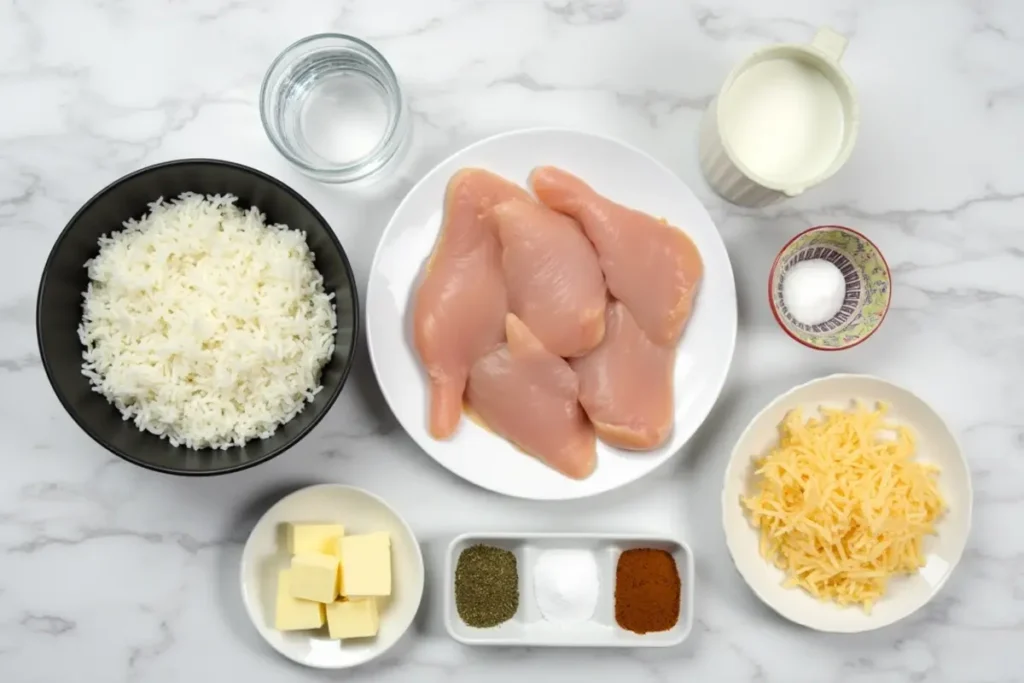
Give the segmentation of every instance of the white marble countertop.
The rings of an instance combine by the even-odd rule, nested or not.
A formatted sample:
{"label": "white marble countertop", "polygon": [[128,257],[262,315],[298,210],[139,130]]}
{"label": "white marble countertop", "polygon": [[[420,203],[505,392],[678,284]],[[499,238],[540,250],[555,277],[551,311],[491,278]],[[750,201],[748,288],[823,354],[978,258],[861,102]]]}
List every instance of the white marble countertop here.
{"label": "white marble countertop", "polygon": [[[9,261],[0,271],[0,677],[10,683],[54,681],[238,681],[337,680],[424,683],[547,681],[1003,682],[1024,680],[1024,226],[1024,5],[1014,0],[805,1],[679,0],[152,0],[3,0],[0,13],[0,234]],[[65,414],[46,382],[35,344],[33,314],[39,274],[53,240],[76,209],[106,183],[145,164],[188,156],[223,157],[259,167],[296,187],[334,223],[364,288],[373,251],[388,216],[410,184],[443,156],[491,133],[540,124],[565,125],[614,135],[650,151],[674,169],[703,198],[723,232],[734,263],[740,299],[740,336],[730,380],[711,418],[673,464],[641,482],[596,500],[541,505],[498,497],[456,480],[413,446],[384,404],[364,352],[334,411],[299,447],[269,463],[236,475],[200,480],[163,476],[125,464],[95,445]],[[832,371],[870,371],[924,395],[951,423],[970,457],[976,493],[975,526],[964,561],[936,601],[904,623],[857,637],[817,634],[783,622],[759,603],[731,567],[719,523],[718,498],[726,457],[743,424],[775,394],[795,384]],[[658,652],[473,650],[450,641],[440,620],[442,550],[469,518],[475,530],[666,531],[688,539],[698,560],[697,627],[685,646]],[[429,584],[414,636],[381,665],[344,675],[306,671],[283,660],[261,642],[243,614],[236,574],[241,545],[256,517],[285,490],[320,480],[359,484],[385,497],[409,519],[425,547]],[[767,41],[806,41],[823,22],[852,37],[843,62],[859,91],[864,121],[850,164],[825,185],[783,206],[756,212],[727,207],[704,186],[696,163],[696,128],[701,112],[733,63]],[[393,62],[411,101],[418,143],[406,178],[371,191],[356,192],[317,184],[299,175],[274,152],[261,130],[256,102],[261,75],[276,53],[295,38],[329,29],[370,39]],[[886,253],[895,278],[893,310],[877,337],[857,349],[832,355],[803,349],[778,330],[765,303],[766,272],[778,248],[797,231],[821,222],[841,222],[866,232]]]}

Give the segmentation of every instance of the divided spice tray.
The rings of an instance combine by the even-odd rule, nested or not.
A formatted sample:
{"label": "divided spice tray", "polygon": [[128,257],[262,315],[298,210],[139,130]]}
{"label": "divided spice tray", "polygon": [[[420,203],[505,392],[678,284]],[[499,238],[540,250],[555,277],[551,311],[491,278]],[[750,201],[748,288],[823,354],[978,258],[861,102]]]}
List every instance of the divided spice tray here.
{"label": "divided spice tray", "polygon": [[[684,542],[662,536],[605,534],[489,533],[460,535],[451,542],[447,553],[445,583],[445,619],[447,629],[452,638],[467,645],[492,646],[607,647],[665,647],[680,644],[687,638],[692,628],[695,572],[692,552]],[[675,561],[681,583],[679,620],[671,630],[640,635],[619,627],[616,621],[614,598],[617,563],[622,552],[637,548],[649,548],[668,551]],[[516,557],[519,582],[519,606],[513,618],[493,628],[474,628],[464,623],[458,614],[455,601],[455,571],[461,551],[478,544],[488,545],[511,551]],[[598,565],[599,588],[598,599],[593,618],[581,623],[563,624],[546,621],[535,599],[534,565],[544,550],[590,550]]]}

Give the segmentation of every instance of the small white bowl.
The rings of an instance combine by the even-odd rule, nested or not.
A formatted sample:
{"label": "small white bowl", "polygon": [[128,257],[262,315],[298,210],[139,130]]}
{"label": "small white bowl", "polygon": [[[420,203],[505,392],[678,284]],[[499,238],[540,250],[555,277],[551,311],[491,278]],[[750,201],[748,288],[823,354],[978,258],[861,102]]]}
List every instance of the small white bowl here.
{"label": "small white bowl", "polygon": [[[424,586],[424,566],[421,549],[410,527],[398,514],[381,499],[366,491],[346,485],[324,484],[304,488],[286,496],[269,509],[256,524],[244,547],[241,564],[242,597],[248,614],[259,633],[273,648],[286,657],[305,666],[326,669],[341,669],[355,667],[381,656],[398,641],[411,625],[420,605]],[[329,640],[325,630],[280,632],[273,627],[278,571],[288,566],[290,559],[285,540],[285,525],[290,522],[318,522],[343,524],[347,534],[387,532],[391,537],[392,596],[380,602],[380,631],[374,639]]]}
{"label": "small white bowl", "polygon": [[[781,328],[793,339],[810,348],[825,351],[840,351],[856,346],[868,339],[879,329],[889,309],[892,292],[892,279],[889,267],[879,248],[864,235],[850,228],[836,225],[825,225],[810,228],[793,237],[780,251],[770,269],[768,287],[768,298],[772,312]],[[844,279],[845,290],[842,307],[830,319],[815,325],[807,325],[798,320],[788,308],[783,296],[784,284],[792,268],[805,261],[820,259],[831,263],[839,269]]]}
{"label": "small white bowl", "polygon": [[[935,596],[945,583],[962,556],[970,530],[973,496],[968,464],[953,434],[937,413],[918,396],[885,380],[865,375],[838,374],[820,378],[796,387],[776,398],[751,421],[734,447],[726,472],[722,500],[723,522],[728,548],[739,573],[763,602],[787,619],[819,631],[851,633],[873,630],[889,625],[915,612]],[[925,537],[926,565],[914,576],[893,578],[886,593],[867,615],[859,606],[840,607],[830,602],[821,602],[801,589],[783,587],[784,573],[762,557],[759,551],[759,535],[741,507],[740,498],[748,493],[753,477],[753,460],[767,452],[778,440],[778,426],[789,411],[800,406],[811,417],[821,405],[848,407],[853,399],[860,399],[870,406],[879,401],[890,404],[889,417],[911,428],[917,439],[917,460],[937,465],[941,469],[937,484],[949,508],[936,527],[937,535]]]}
{"label": "small white bowl", "polygon": [[[460,535],[449,544],[445,573],[445,623],[450,636],[463,644],[484,646],[578,647],[667,647],[681,644],[691,632],[694,616],[694,562],[691,550],[682,541],[660,536],[608,534],[485,533]],[[635,548],[651,548],[665,550],[673,556],[681,582],[679,619],[674,627],[666,631],[640,635],[621,628],[616,622],[614,594],[617,562],[623,551]],[[454,586],[455,569],[462,550],[478,543],[511,550],[516,556],[519,579],[519,604],[517,613],[509,621],[492,628],[473,628],[464,623],[457,613]],[[536,603],[534,581],[534,565],[541,552],[552,549],[581,549],[593,552],[598,565],[599,593],[594,615],[590,620],[577,624],[555,624],[545,619]]]}

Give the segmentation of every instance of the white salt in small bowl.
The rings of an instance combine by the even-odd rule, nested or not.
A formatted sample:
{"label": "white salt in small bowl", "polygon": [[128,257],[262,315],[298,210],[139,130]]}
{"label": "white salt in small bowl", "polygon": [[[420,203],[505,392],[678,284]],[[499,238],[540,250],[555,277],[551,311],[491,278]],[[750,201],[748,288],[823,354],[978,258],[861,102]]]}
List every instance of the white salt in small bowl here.
{"label": "white salt in small bowl", "polygon": [[[805,346],[819,350],[837,351],[853,347],[868,339],[880,326],[888,311],[891,295],[891,272],[878,247],[861,233],[846,227],[830,225],[811,228],[797,235],[782,248],[769,273],[769,304],[778,323],[788,335]],[[843,278],[841,299],[834,314],[823,320],[802,320],[799,312],[786,301],[787,279],[797,267],[806,268],[806,261],[821,260],[836,266]],[[827,297],[829,292],[820,292],[820,296]],[[809,278],[813,287],[815,278]]]}

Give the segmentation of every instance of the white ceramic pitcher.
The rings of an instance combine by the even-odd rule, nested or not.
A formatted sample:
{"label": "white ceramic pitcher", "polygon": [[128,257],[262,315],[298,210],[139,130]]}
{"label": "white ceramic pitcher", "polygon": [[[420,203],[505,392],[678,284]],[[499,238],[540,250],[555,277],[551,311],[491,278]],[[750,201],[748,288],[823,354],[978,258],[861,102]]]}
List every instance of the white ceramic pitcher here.
{"label": "white ceramic pitcher", "polygon": [[820,28],[810,45],[780,44],[761,48],[735,67],[704,114],[700,136],[700,161],[703,174],[715,192],[732,203],[753,207],[764,206],[798,194],[832,176],[848,159],[855,143],[859,124],[859,111],[852,84],[838,64],[847,45],[846,38],[828,28]]}

